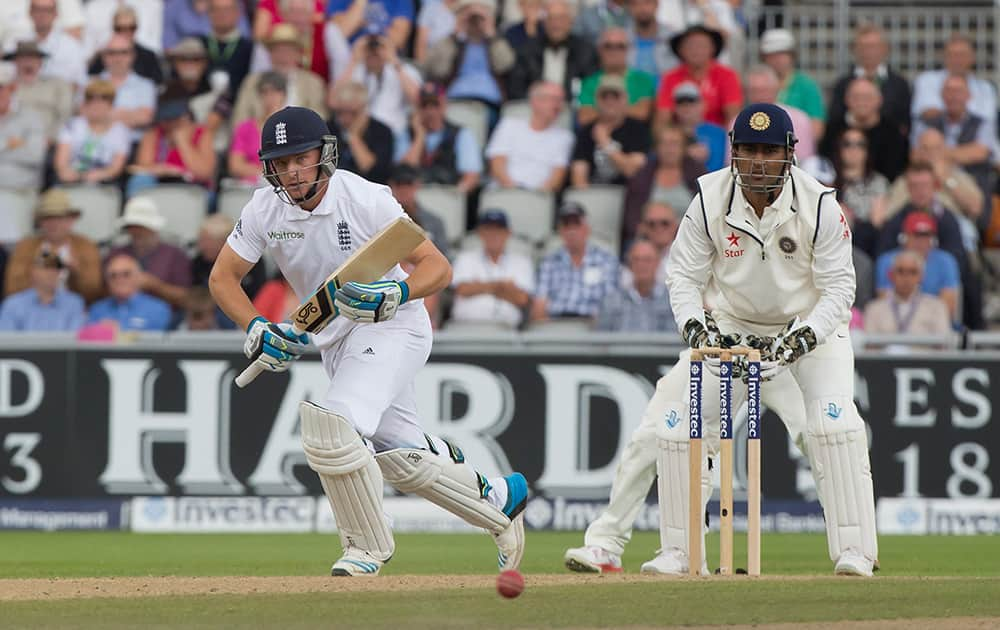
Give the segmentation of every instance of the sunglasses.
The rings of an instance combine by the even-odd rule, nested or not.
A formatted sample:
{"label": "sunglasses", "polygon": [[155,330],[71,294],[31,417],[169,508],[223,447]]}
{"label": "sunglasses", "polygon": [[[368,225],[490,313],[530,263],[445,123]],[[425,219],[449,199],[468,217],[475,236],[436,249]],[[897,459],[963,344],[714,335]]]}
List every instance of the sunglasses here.
{"label": "sunglasses", "polygon": [[616,99],[621,98],[625,94],[616,90],[604,90],[597,93],[597,98],[601,99],[608,98],[612,98],[612,97]]}
{"label": "sunglasses", "polygon": [[96,100],[104,100],[108,102],[113,102],[115,98],[111,95],[105,94],[85,94],[84,101],[88,102]]}
{"label": "sunglasses", "polygon": [[609,42],[601,45],[602,48],[609,50],[626,50],[628,46],[623,42]]}
{"label": "sunglasses", "polygon": [[123,271],[111,271],[107,272],[107,278],[111,280],[115,280],[120,279],[131,277],[133,275],[133,271],[129,270],[125,270]]}
{"label": "sunglasses", "polygon": [[893,272],[897,274],[908,275],[916,275],[920,273],[919,269],[915,268],[895,268]]}
{"label": "sunglasses", "polygon": [[841,144],[841,148],[867,148],[869,144],[865,141],[843,141]]}
{"label": "sunglasses", "polygon": [[111,55],[126,55],[132,52],[130,49],[105,49],[102,54]]}
{"label": "sunglasses", "polygon": [[137,31],[137,24],[124,24],[120,25],[115,25],[112,30],[116,33],[129,33]]}
{"label": "sunglasses", "polygon": [[644,220],[643,223],[648,226],[653,227],[669,227],[673,225],[673,221],[664,219],[660,220]]}

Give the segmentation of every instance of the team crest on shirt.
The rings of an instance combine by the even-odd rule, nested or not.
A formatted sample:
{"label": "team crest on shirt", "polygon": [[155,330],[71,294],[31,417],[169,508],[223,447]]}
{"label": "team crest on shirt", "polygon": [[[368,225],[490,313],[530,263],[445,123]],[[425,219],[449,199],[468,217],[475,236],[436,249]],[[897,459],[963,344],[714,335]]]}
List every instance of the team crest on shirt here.
{"label": "team crest on shirt", "polygon": [[785,255],[785,259],[794,259],[792,255],[797,249],[797,245],[795,241],[789,237],[785,236],[779,239],[779,248]]}
{"label": "team crest on shirt", "polygon": [[337,225],[337,231],[338,241],[341,251],[349,251],[352,247],[352,242],[350,230],[348,223],[345,221],[340,221]]}

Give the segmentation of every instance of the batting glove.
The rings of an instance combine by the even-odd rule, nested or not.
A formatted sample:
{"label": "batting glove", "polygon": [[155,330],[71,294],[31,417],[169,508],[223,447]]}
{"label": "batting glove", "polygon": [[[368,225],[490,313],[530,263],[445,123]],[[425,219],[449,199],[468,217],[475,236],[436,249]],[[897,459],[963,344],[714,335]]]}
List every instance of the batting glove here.
{"label": "batting glove", "polygon": [[287,370],[291,362],[298,359],[305,350],[309,343],[309,337],[305,334],[297,335],[294,331],[291,324],[283,323],[273,323],[262,317],[258,316],[253,319],[247,329],[247,336],[244,346],[244,352],[247,357],[261,366],[265,370],[273,372],[281,372]]}
{"label": "batting glove", "polygon": [[388,281],[381,281],[372,283],[363,283],[349,282],[335,292],[334,300],[340,316],[362,323],[375,323],[391,320],[395,315],[399,306],[406,302],[409,296],[409,289],[406,282]]}

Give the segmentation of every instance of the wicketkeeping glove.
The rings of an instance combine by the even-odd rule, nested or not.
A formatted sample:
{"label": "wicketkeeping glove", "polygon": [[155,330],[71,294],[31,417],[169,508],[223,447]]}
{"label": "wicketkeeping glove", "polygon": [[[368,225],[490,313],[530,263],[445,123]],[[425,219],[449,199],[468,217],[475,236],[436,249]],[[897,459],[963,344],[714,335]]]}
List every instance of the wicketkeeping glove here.
{"label": "wicketkeeping glove", "polygon": [[399,306],[406,302],[409,296],[409,289],[406,282],[388,281],[379,281],[372,283],[363,283],[349,282],[335,292],[334,298],[336,307],[340,316],[362,323],[373,323],[387,321],[394,317]]}
{"label": "wicketkeeping glove", "polygon": [[[721,333],[717,323],[709,313],[705,311],[705,327],[707,336],[705,345],[722,348],[730,348],[740,345],[741,335],[737,333]],[[703,357],[705,368],[716,377],[720,377],[721,358],[717,355]],[[742,357],[738,356],[732,358],[733,376],[737,378],[741,377],[743,369]]]}
{"label": "wicketkeeping glove", "polygon": [[800,358],[817,347],[818,343],[815,333],[809,326],[801,325],[798,317],[788,323],[772,344],[771,360],[761,362],[761,376],[765,381],[775,377]]}
{"label": "wicketkeeping glove", "polygon": [[251,321],[247,331],[247,336],[244,346],[244,352],[247,357],[258,364],[264,369],[273,372],[281,372],[287,370],[291,362],[299,358],[310,342],[307,334],[295,335],[291,324],[283,323],[273,323],[262,317],[258,316]]}

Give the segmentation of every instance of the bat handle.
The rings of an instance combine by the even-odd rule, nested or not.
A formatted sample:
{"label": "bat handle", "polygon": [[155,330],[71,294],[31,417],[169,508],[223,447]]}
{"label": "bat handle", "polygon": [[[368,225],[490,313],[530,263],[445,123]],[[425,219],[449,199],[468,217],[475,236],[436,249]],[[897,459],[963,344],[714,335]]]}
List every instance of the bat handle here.
{"label": "bat handle", "polygon": [[256,362],[252,363],[237,376],[235,380],[236,385],[241,388],[245,387],[251,383],[264,369]]}
{"label": "bat handle", "polygon": [[[235,382],[238,387],[243,388],[253,382],[260,373],[263,372],[263,368],[255,361],[246,368],[236,377]],[[297,335],[303,334],[304,332],[297,324],[293,324],[293,332]]]}

